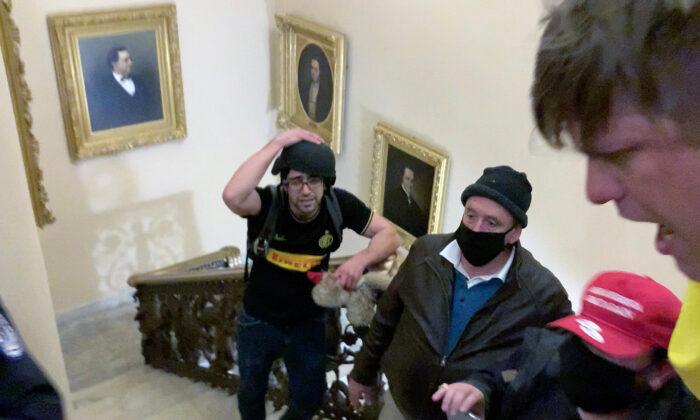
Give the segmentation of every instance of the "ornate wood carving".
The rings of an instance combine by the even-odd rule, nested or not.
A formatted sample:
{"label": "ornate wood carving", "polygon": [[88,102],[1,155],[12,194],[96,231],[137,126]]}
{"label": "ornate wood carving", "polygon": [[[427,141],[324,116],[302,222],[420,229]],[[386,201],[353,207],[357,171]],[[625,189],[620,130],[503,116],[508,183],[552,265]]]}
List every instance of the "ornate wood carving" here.
{"label": "ornate wood carving", "polygon": [[[138,306],[136,318],[142,335],[142,352],[146,363],[154,367],[236,393],[239,381],[237,363],[235,322],[237,311],[241,304],[244,290],[243,269],[238,262],[238,249],[226,248],[218,252],[154,272],[132,276],[128,282],[136,288],[135,296]],[[381,406],[368,406],[359,414],[349,405],[347,385],[341,377],[341,367],[352,365],[355,353],[352,349],[358,344],[363,331],[354,331],[352,326],[341,324],[340,311],[329,311],[327,319],[327,371],[333,371],[333,380],[329,383],[324,404],[319,416],[334,419],[369,419],[378,417]],[[278,411],[287,404],[287,377],[281,359],[273,366],[267,398]],[[331,259],[331,267],[337,267],[344,259]]]}

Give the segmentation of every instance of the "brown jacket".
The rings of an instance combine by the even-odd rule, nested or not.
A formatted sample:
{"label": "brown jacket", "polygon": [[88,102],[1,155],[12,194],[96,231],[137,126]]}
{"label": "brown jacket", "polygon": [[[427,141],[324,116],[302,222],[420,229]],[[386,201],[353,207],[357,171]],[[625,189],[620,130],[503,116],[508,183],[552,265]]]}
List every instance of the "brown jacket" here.
{"label": "brown jacket", "polygon": [[504,284],[473,316],[465,328],[460,341],[451,353],[446,354],[454,273],[453,265],[438,254],[453,238],[451,234],[424,236],[415,242],[406,260],[380,301],[376,314],[355,362],[351,377],[359,383],[367,385],[375,384],[380,367],[387,376],[392,395],[401,412],[409,418],[444,418],[439,405],[432,402],[430,397],[440,384],[469,380],[473,383],[479,381],[478,371],[509,358],[522,342],[525,327],[541,327],[552,321],[573,313],[567,294],[559,280],[517,243],[515,257]]}

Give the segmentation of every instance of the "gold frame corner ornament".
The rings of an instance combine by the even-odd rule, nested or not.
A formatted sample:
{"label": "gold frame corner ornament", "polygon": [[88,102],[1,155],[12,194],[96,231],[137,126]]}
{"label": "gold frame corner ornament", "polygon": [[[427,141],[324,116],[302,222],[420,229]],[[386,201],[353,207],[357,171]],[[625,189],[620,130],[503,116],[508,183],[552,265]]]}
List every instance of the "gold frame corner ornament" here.
{"label": "gold frame corner ornament", "polygon": [[[428,218],[427,233],[439,233],[441,226],[449,158],[447,154],[410,135],[404,133],[380,121],[374,128],[375,141],[373,150],[371,191],[370,196],[370,206],[373,211],[383,215],[386,180],[388,149],[392,146],[434,168],[432,185],[430,197],[430,208]],[[405,245],[409,246],[415,241],[416,237],[392,222],[402,238]]]}
{"label": "gold frame corner ornament", "polygon": [[[343,34],[296,16],[284,16],[276,15],[275,20],[280,33],[281,40],[280,45],[280,102],[277,119],[277,124],[282,128],[300,127],[317,133],[325,139],[336,154],[341,154],[341,139],[344,108],[345,72],[346,68],[345,39]],[[301,100],[299,90],[299,77],[298,70],[302,53],[305,48],[313,43],[321,49],[330,69],[332,80],[332,101],[326,117],[321,121],[315,121],[307,114]]]}
{"label": "gold frame corner ornament", "polygon": [[[176,5],[167,3],[147,6],[50,15],[47,20],[67,140],[71,160],[76,161],[82,159],[111,154],[141,146],[186,138],[187,132],[179,48]],[[139,32],[140,31],[153,32],[156,45],[156,57],[162,116],[145,122],[125,124],[106,129],[92,131],[87,96],[86,77],[82,72],[79,42],[81,37],[107,37]]]}
{"label": "gold frame corner ornament", "polygon": [[54,222],[55,218],[48,206],[48,196],[43,184],[43,174],[39,164],[39,144],[32,131],[33,120],[30,111],[31,92],[25,80],[24,65],[20,57],[20,40],[19,29],[11,18],[12,4],[11,0],[0,0],[0,44],[7,74],[8,82],[24,164],[36,225],[41,228]]}

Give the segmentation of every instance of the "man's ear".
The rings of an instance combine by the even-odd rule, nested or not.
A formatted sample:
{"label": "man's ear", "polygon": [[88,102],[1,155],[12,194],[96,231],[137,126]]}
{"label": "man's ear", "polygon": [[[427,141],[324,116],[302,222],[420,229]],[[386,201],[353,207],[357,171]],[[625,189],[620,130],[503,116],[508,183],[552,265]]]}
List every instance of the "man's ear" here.
{"label": "man's ear", "polygon": [[664,360],[650,368],[648,372],[645,374],[645,378],[649,386],[655,391],[659,389],[664,386],[667,382],[677,376],[676,372],[668,360]]}
{"label": "man's ear", "polygon": [[506,243],[509,245],[513,245],[518,241],[520,237],[522,232],[522,228],[520,224],[516,223],[509,233],[508,231],[505,240],[506,238]]}

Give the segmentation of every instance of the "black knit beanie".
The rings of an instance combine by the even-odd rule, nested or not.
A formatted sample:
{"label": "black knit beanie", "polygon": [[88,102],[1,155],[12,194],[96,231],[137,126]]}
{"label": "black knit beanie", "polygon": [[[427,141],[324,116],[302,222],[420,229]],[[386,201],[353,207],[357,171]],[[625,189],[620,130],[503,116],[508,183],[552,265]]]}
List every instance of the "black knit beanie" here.
{"label": "black knit beanie", "polygon": [[473,184],[468,186],[463,192],[461,196],[462,203],[465,204],[468,198],[472,196],[482,196],[495,201],[508,210],[524,229],[527,225],[528,219],[526,214],[531,202],[531,195],[532,187],[527,178],[525,173],[516,171],[509,166],[498,166],[485,169],[481,177]]}

